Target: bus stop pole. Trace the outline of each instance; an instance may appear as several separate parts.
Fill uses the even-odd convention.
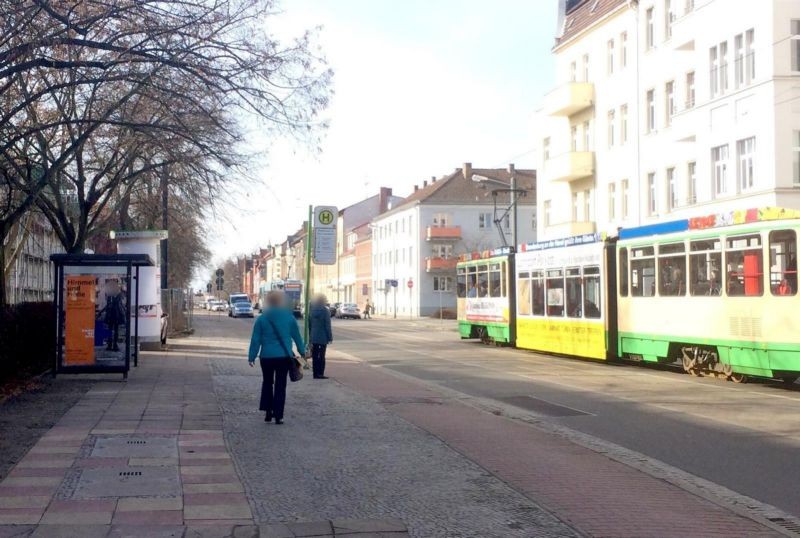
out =
[[[304,292],[304,309],[303,313],[304,323],[304,341],[308,346],[309,336],[309,311],[310,295],[311,273],[311,254],[312,250],[311,246],[313,226],[312,224],[313,212],[313,206],[309,205],[307,226],[306,235],[306,266]]]

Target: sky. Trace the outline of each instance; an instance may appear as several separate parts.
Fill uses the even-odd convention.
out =
[[[520,169],[534,164],[533,114],[554,83],[554,67],[550,51],[555,33],[557,0],[282,0],[279,5],[282,12],[267,23],[269,30],[279,36],[299,35],[303,30],[321,26],[317,39],[334,74],[333,86],[335,94],[324,117],[330,122],[318,153],[291,140],[264,140],[257,131],[251,134],[253,145],[261,151],[255,182],[235,197],[235,204],[223,204],[208,215],[210,248],[216,264],[227,257],[254,252],[257,248],[281,242],[305,221],[309,204],[344,207],[376,193],[381,186],[392,187],[395,195],[406,196],[425,179],[446,174],[467,161],[478,167],[504,167],[511,161]]]

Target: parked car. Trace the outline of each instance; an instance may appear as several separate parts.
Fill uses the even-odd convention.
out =
[[[248,300],[246,301],[239,301],[231,303],[229,312],[229,316],[234,318],[241,317],[247,317],[254,318],[254,311],[253,307]]]
[[[218,312],[223,312],[228,309],[228,305],[226,301],[219,300],[215,300],[210,303],[210,310],[215,312],[220,311]]]
[[[234,294],[230,294],[229,300],[230,304],[230,308],[228,312],[229,317],[235,317],[233,313],[234,309],[233,307],[239,303],[245,303],[250,304],[250,300],[247,294],[241,293],[236,293]],[[252,305],[251,310],[252,312]]]
[[[340,319],[350,318],[355,319],[361,319],[361,314],[359,309],[357,305],[353,303],[345,303],[340,305],[337,309],[336,317]]]
[[[338,302],[334,303],[332,304],[334,305],[328,305],[329,307],[331,316],[334,317],[337,315],[338,308],[340,307],[342,303]]]

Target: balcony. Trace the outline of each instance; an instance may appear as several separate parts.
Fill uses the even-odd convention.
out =
[[[670,130],[672,139],[677,142],[696,142],[697,125],[700,119],[699,114],[693,110],[694,103],[687,103],[684,109],[674,115],[671,119],[671,123]]]
[[[558,87],[551,92],[545,97],[544,104],[544,110],[547,115],[554,116],[571,116],[594,105],[594,97],[595,95],[594,84],[588,83],[571,82]]]
[[[439,257],[430,257],[426,259],[426,272],[439,272],[454,271],[458,260],[454,257],[449,258]]]
[[[461,230],[460,226],[428,226],[426,238],[429,241],[437,241],[448,240],[455,241],[461,239]]]
[[[584,152],[573,151],[552,157],[545,162],[544,167],[544,178],[548,181],[564,181],[568,182],[593,176],[595,171],[594,160],[594,152],[582,151]]]
[[[703,29],[698,27],[699,21],[694,11],[690,11],[674,20],[672,24],[672,35],[667,45],[673,49],[671,50],[690,52],[695,50],[695,40],[696,36],[702,34]]]

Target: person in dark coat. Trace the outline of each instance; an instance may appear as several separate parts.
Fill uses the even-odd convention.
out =
[[[325,375],[325,361],[327,345],[333,342],[330,310],[326,305],[327,301],[325,295],[319,295],[315,297],[310,310],[309,324],[310,332],[309,340],[311,347],[313,374],[314,379],[328,379]]]
[[[125,310],[123,306],[123,295],[118,280],[107,280],[105,284],[106,290],[106,306],[100,311],[103,315],[103,320],[112,333],[107,342],[107,351],[119,351],[118,343],[119,337],[119,326],[125,323]]]
[[[265,421],[270,422],[274,416],[276,424],[282,424],[283,420],[286,394],[287,378],[294,356],[292,350],[293,341],[300,356],[305,355],[305,346],[293,313],[285,307],[284,294],[279,291],[271,291],[267,296],[267,309],[257,318],[253,328],[248,358],[251,367],[254,367],[255,359],[259,357],[263,378],[259,410],[265,411]]]

